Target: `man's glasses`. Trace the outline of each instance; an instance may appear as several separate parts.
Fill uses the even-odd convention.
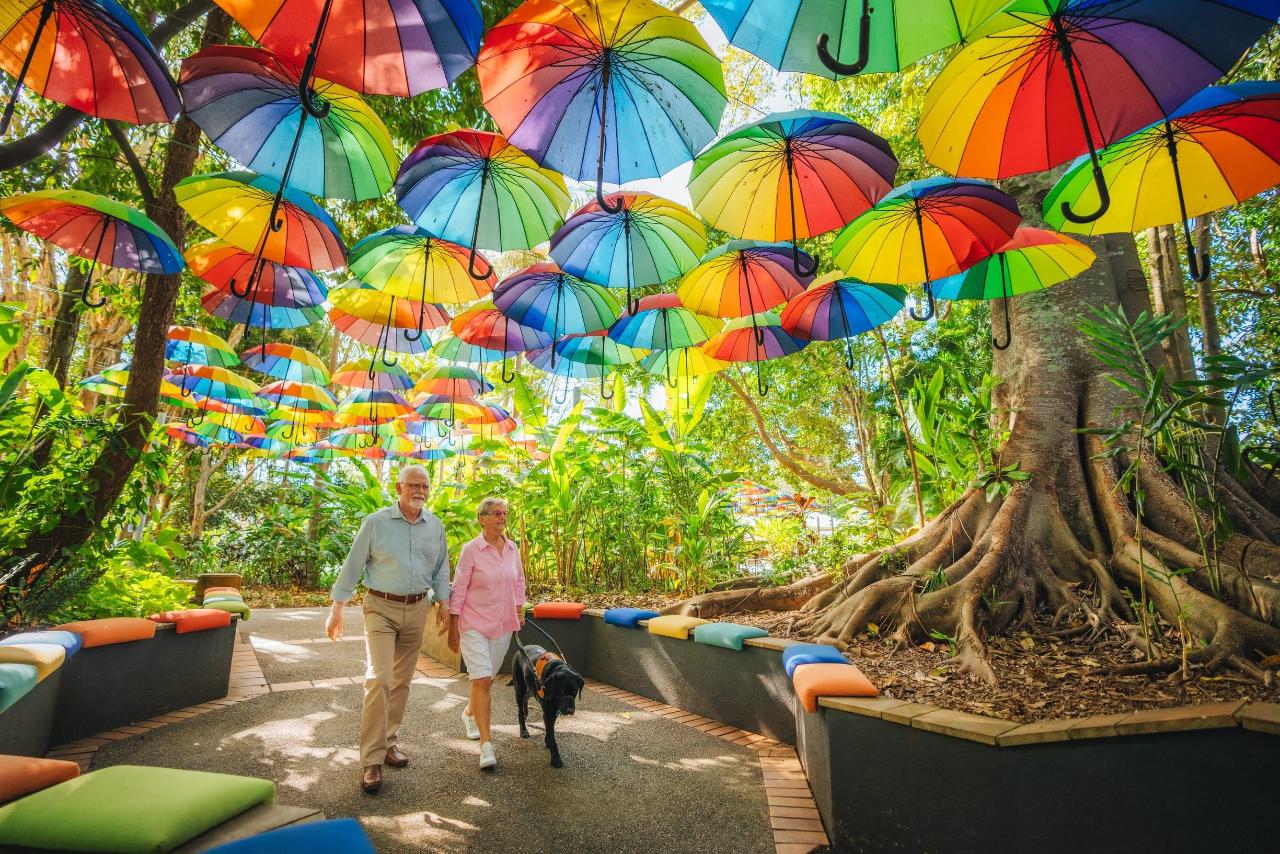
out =
[[[420,491],[427,492],[430,488],[430,484],[401,483],[401,485],[406,489],[413,491]]]

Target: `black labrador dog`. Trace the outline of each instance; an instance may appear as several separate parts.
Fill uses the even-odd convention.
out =
[[[545,734],[545,744],[551,755],[551,766],[557,768],[563,766],[555,737],[554,726],[557,715],[574,715],[577,701],[584,687],[583,677],[558,656],[537,645],[524,645],[527,658],[517,652],[513,664],[513,680],[515,687],[521,738],[529,738],[530,734],[526,726],[528,697],[533,694],[542,706]]]

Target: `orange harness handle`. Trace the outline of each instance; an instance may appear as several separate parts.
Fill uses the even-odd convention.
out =
[[[536,687],[536,695],[541,699],[545,697],[545,690],[542,683],[542,674],[549,663],[554,660],[562,660],[559,655],[549,652],[544,652],[534,663],[534,671]]]

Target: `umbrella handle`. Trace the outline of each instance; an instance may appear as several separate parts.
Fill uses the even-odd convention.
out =
[[[492,273],[492,268],[486,259],[480,256],[474,244],[474,235],[473,242],[470,251],[467,270],[472,279],[479,281],[487,280]],[[482,261],[485,261],[485,266],[489,269],[482,271],[477,271],[474,265],[477,257],[480,257]]]
[[[928,302],[928,311],[922,314],[918,314],[914,306],[909,310],[910,316],[915,320],[922,322],[930,319],[936,314],[936,303],[929,283],[927,281],[924,286]]]
[[[1008,274],[1004,254],[1000,253],[998,257],[1000,262],[1002,291],[1001,301],[1004,311],[1005,339],[1003,344],[999,343],[994,335],[991,339],[991,343],[994,349],[1004,351],[1011,345],[1012,339],[1011,323],[1009,309],[1009,285]]]
[[[417,325],[415,331],[402,331],[403,337],[408,341],[415,342],[421,339],[424,333],[425,317],[425,300],[420,305]]]
[[[608,375],[607,372],[601,374],[601,386],[600,388],[602,401],[610,401],[614,399],[616,395],[614,392],[610,392],[606,393],[606,385],[607,387],[606,379]]]
[[[761,363],[758,359],[756,362],[757,386],[757,391],[761,397],[766,397],[771,387],[764,377]]]
[[[1203,284],[1209,279],[1211,270],[1211,258],[1207,252],[1199,254],[1192,243],[1190,233],[1187,237],[1187,260],[1190,273],[1192,278],[1196,283]]]
[[[623,203],[620,196],[616,208],[605,200],[603,190],[604,159],[607,140],[606,130],[608,95],[611,82],[611,56],[607,53],[602,69],[601,86],[600,129],[598,147],[597,169],[595,193],[597,202],[603,211],[610,214],[620,213],[623,208]]]
[[[855,75],[863,71],[869,60],[871,17],[872,10],[869,0],[862,0],[862,14],[859,27],[860,44],[858,60],[853,64],[842,63],[830,53],[828,47],[830,39],[829,35],[825,33],[819,35],[817,41],[817,55],[822,64],[833,73],[841,75]]]
[[[317,119],[323,119],[329,114],[331,106],[328,102],[316,103],[309,84],[313,77],[320,43],[324,33],[332,6],[334,0],[325,0],[318,19],[315,35],[310,45],[298,84],[298,93],[300,101],[306,113]]]
[[[52,13],[54,6],[53,0],[44,0],[40,17],[31,42],[16,80],[15,86],[5,107],[3,115],[0,119],[0,136],[5,135],[8,131],[17,102],[36,49],[44,29]]]
[[[517,375],[516,371],[513,370],[509,376],[507,368],[508,361],[505,355],[503,356],[501,368],[501,379],[504,384],[511,384],[516,379]]]
[[[852,337],[845,337],[845,364],[846,370],[852,373],[855,366],[855,358],[852,346]]]
[[[489,178],[490,162],[487,158],[482,169],[479,199],[477,205],[476,215],[471,239],[467,270],[472,279],[479,281],[486,280],[492,273],[492,268],[485,258],[487,271],[482,273],[475,269],[475,260],[478,254],[477,244],[483,209],[485,185]]]
[[[104,241],[107,229],[107,220],[103,219],[100,228],[100,232],[88,272],[83,285],[80,298],[82,303],[89,308],[98,308],[106,304],[106,298],[104,297],[97,301],[90,300],[90,293],[93,278]]]
[[[815,275],[820,264],[820,259],[817,255],[812,256],[812,266],[807,269],[803,269],[801,258],[801,251],[798,246],[793,243],[792,261],[793,270],[798,278],[807,278]]]
[[[1094,181],[1100,200],[1100,206],[1095,212],[1088,214],[1080,214],[1073,210],[1068,202],[1061,202],[1061,212],[1064,218],[1073,223],[1080,224],[1087,224],[1095,221],[1102,217],[1109,209],[1111,202],[1109,191],[1101,168],[1096,159],[1097,155],[1090,141],[1090,153],[1094,160],[1093,173]]]
[[[437,436],[440,438],[446,438],[449,434],[449,430],[447,429],[442,421],[437,420],[435,423]]]
[[[1055,15],[1053,21],[1059,52],[1065,65],[1081,125],[1091,160],[1094,182],[1099,195],[1100,205],[1097,211],[1087,215],[1077,214],[1066,201],[1061,204],[1062,215],[1068,220],[1077,224],[1086,224],[1096,221],[1109,209],[1111,202],[1110,196],[1096,148],[1089,126],[1088,116],[1076,72],[1074,61],[1074,54],[1070,39],[1059,17]]]

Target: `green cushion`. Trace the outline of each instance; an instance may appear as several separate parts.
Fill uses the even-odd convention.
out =
[[[215,594],[207,596],[203,599],[203,603],[207,603],[223,601],[234,601],[243,602],[243,597],[239,595],[227,593],[220,594]]]
[[[743,647],[743,640],[767,636],[768,632],[762,628],[727,622],[714,622],[696,626],[693,631],[693,635],[695,642],[741,651]]]
[[[122,852],[166,852],[259,804],[270,804],[274,799],[274,783],[254,778],[187,770],[121,765],[95,771],[37,792],[0,808],[0,845],[85,851]]]
[[[213,602],[205,601],[203,607],[231,612],[232,613],[241,615],[242,619],[247,621],[250,617],[250,608],[239,600],[232,600],[230,601],[217,601]]]
[[[37,683],[39,674],[35,665],[27,663],[0,663],[0,713],[13,705],[30,691]]]

